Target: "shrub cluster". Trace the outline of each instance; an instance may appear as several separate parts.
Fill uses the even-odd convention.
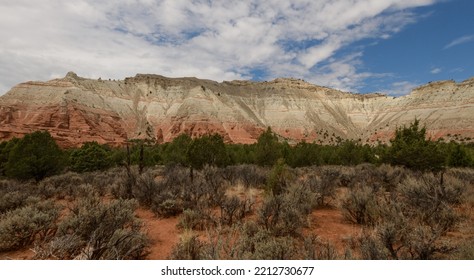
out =
[[[59,214],[59,208],[51,201],[46,201],[44,202],[38,202],[11,210],[0,215],[0,251],[7,251],[21,248],[28,245],[33,244],[32,242],[44,240],[54,235],[57,228],[56,224]]]
[[[144,233],[140,232],[141,224],[135,217],[134,211],[137,205],[136,201],[130,200],[114,200],[108,203],[101,201],[97,195],[80,198],[75,205],[70,209],[71,213],[67,216],[59,224],[57,232],[53,239],[37,248],[36,258],[81,259],[97,260],[98,259],[138,259],[143,258],[148,244],[148,240]]]
[[[362,257],[366,259],[428,259],[441,258],[455,249],[445,238],[447,233],[452,230],[459,224],[461,217],[455,209],[462,201],[463,194],[467,187],[465,183],[452,176],[439,174],[426,173],[416,177],[411,175],[402,180],[397,188],[389,191],[382,189],[375,189],[369,186],[355,188],[351,190],[342,205],[348,219],[352,222],[367,226],[373,230],[361,236],[359,245],[362,253]]]

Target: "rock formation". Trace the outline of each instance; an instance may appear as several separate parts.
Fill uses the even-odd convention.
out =
[[[131,139],[151,139],[157,142],[168,142],[183,132],[195,137],[209,133],[220,133],[227,142],[242,143],[253,143],[268,125],[279,135],[290,142],[304,141],[328,144],[334,143],[339,139],[350,139],[359,140],[363,143],[386,142],[392,137],[396,128],[411,123],[416,117],[427,129],[428,135],[435,139],[442,137],[447,140],[470,141],[474,138],[474,78],[458,83],[451,81],[433,82],[415,89],[411,94],[398,98],[377,94],[352,94],[310,84],[302,80],[282,78],[267,82],[235,81],[221,83],[193,78],[167,78],[162,76],[140,74],[124,80],[94,80],[82,78],[71,72],[63,78],[44,82],[28,82],[17,85],[0,98],[0,141],[23,135],[38,130],[48,130],[62,147],[80,146],[83,142],[92,141],[118,146]]]

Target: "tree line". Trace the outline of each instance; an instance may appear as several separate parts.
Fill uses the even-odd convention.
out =
[[[0,143],[0,176],[25,180],[32,179],[38,181],[46,177],[68,170],[79,172],[102,170],[117,166],[138,165],[140,170],[147,166],[164,165],[179,165],[189,167],[192,175],[193,170],[202,168],[207,165],[221,167],[230,165],[251,164],[262,166],[273,166],[282,162],[291,167],[300,167],[316,165],[357,165],[363,163],[400,165],[414,170],[438,172],[447,167],[474,167],[474,145],[451,142],[434,141],[426,138],[426,131],[416,119],[410,126],[399,127],[389,145],[383,144],[372,146],[351,140],[342,141],[335,145],[324,145],[302,142],[292,145],[278,139],[277,135],[269,128],[261,134],[255,144],[227,144],[219,134],[206,135],[193,139],[189,135],[181,134],[171,142],[162,144],[154,144],[141,140],[130,141],[126,147],[114,148],[94,142],[84,143],[80,148],[68,149],[61,149],[47,131],[39,131],[25,135],[22,139],[16,138]]]

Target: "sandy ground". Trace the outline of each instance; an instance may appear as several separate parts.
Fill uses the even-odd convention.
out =
[[[147,234],[151,240],[151,244],[147,258],[151,260],[164,260],[168,258],[172,251],[173,246],[179,241],[179,231],[176,225],[177,225],[179,219],[175,217],[163,219],[158,218],[149,210],[141,209],[137,209],[137,216],[142,220],[144,224],[143,229]]]

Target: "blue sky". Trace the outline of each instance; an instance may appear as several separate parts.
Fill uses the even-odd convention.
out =
[[[0,5],[0,95],[16,84],[30,80],[47,80],[64,76],[70,70],[83,77],[120,79],[140,73],[153,73],[171,77],[192,76],[220,81],[237,79],[270,80],[280,77],[300,78],[316,84],[353,92],[381,92],[396,96],[407,94],[414,87],[435,80],[454,79],[459,82],[474,75],[474,0],[232,0],[225,1],[207,0],[79,0],[71,1],[49,0],[1,0]]]

